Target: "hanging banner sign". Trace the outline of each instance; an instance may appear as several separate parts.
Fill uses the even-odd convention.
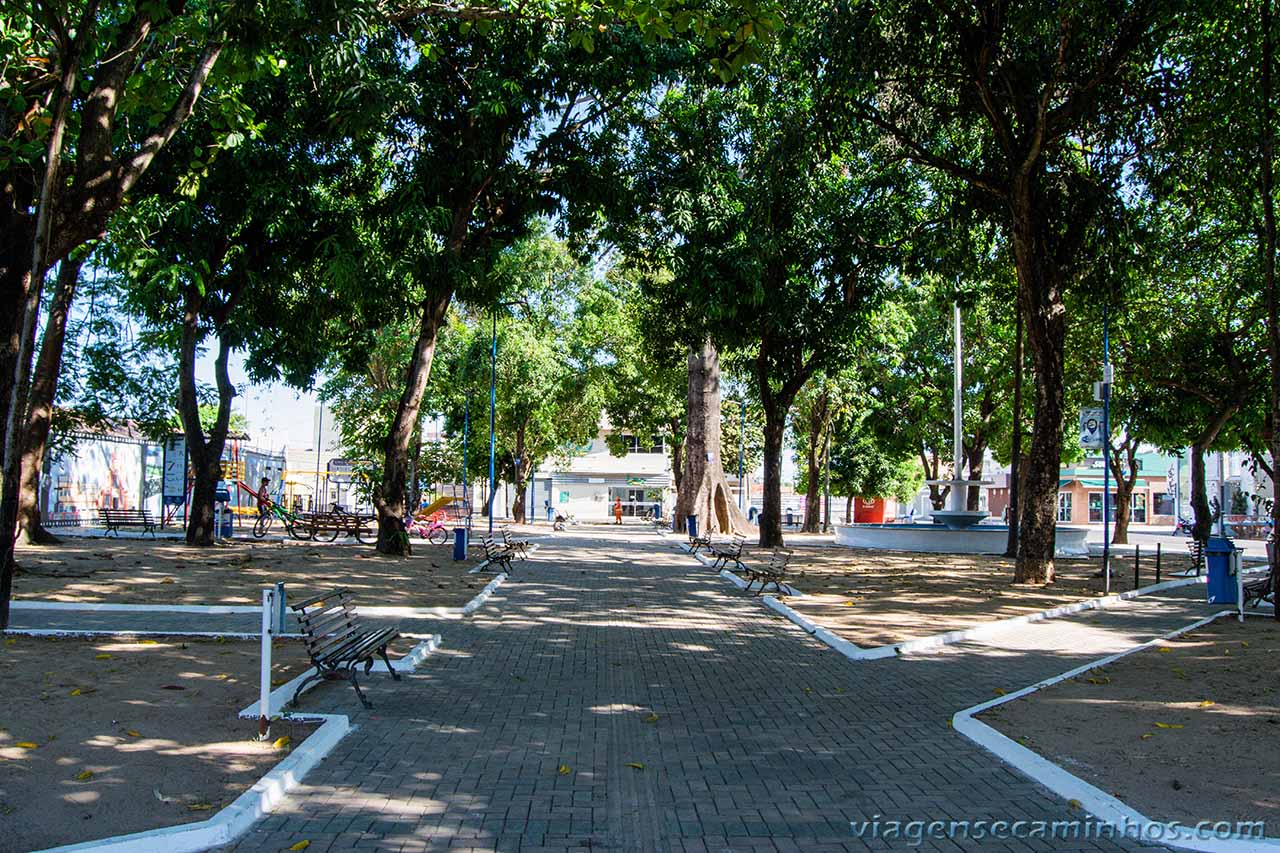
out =
[[[1082,448],[1100,450],[1104,448],[1104,410],[1100,408],[1087,408],[1081,410],[1079,425],[1080,444]]]
[[[163,505],[168,506],[181,505],[185,503],[187,472],[187,455],[185,437],[170,437],[165,443],[163,449],[163,480],[162,485]]]

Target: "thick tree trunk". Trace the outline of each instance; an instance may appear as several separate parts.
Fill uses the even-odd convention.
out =
[[[439,330],[443,322],[453,294],[452,286],[446,286],[422,302],[418,336],[407,372],[405,389],[400,398],[392,425],[386,440],[382,482],[375,487],[373,498],[378,518],[377,552],[389,555],[405,555],[412,552],[405,527],[409,445],[418,419],[422,399],[429,379]]]
[[[688,359],[688,423],[683,455],[684,466],[675,512],[676,530],[683,530],[688,516],[696,514],[699,533],[716,533],[747,532],[749,525],[734,501],[722,464],[720,372],[718,352],[708,339],[700,348],[691,350]]]
[[[927,455],[923,446],[920,451],[920,459],[928,480],[941,480],[939,460],[936,450],[931,450]],[[951,486],[941,487],[934,483],[928,484],[930,504],[933,510],[942,510],[946,508]]]
[[[781,493],[783,444],[786,417],[785,412],[779,413],[776,406],[765,405],[764,443],[764,492],[760,517],[759,545],[763,547],[783,547]]]
[[[184,319],[179,368],[179,413],[190,457],[193,476],[185,540],[189,546],[211,546],[215,537],[215,497],[217,484],[221,478],[222,458],[235,390],[230,381],[227,368],[230,349],[226,336],[218,335],[218,356],[215,360],[215,379],[218,395],[218,408],[214,423],[206,436],[200,420],[195,370],[196,352],[200,336],[199,294],[189,295]]]
[[[1019,551],[1020,507],[1020,486],[1022,459],[1022,417],[1023,343],[1023,322],[1020,307],[1015,300],[1015,333],[1013,411],[1011,421],[1012,426],[1008,508],[1008,533],[1005,556],[1009,558],[1017,558]]]
[[[19,526],[29,544],[51,544],[60,541],[42,527],[39,504],[39,485],[57,390],[69,312],[74,296],[83,261],[67,259],[61,265],[29,396],[23,449],[21,485],[19,503]]]
[[[827,395],[824,393],[815,401],[809,418],[808,429],[808,447],[806,457],[806,500],[802,531],[808,533],[815,533],[819,531],[821,504],[821,486],[820,479],[822,467],[820,447],[827,418]]]
[[[511,509],[512,520],[516,523],[522,524],[526,522],[526,497],[529,475],[532,467],[525,457],[526,435],[526,426],[522,425],[517,429],[515,450],[516,460],[514,480],[515,496]]]
[[[851,495],[846,497],[846,504],[844,518],[846,524],[852,523],[853,515],[853,510],[854,496]]]
[[[1267,319],[1270,362],[1270,418],[1272,427],[1269,440],[1272,474],[1272,500],[1271,513],[1272,525],[1270,567],[1273,586],[1273,603],[1280,605],[1280,575],[1276,568],[1280,560],[1280,468],[1280,296],[1277,292],[1276,271],[1277,234],[1274,193],[1274,116],[1272,68],[1274,55],[1271,0],[1261,0],[1262,53],[1261,74],[1261,118],[1260,185],[1264,220],[1263,237],[1263,269],[1267,303]],[[1280,621],[1280,606],[1273,608],[1273,617]]]
[[[1207,493],[1205,462],[1206,446],[1197,443],[1192,445],[1190,456],[1190,496],[1194,519],[1191,538],[1200,542],[1206,542],[1211,534],[1212,530],[1213,516]]]
[[[1019,285],[1020,308],[1024,315],[1035,376],[1035,408],[1026,478],[1020,498],[1020,548],[1015,571],[1015,583],[1053,583],[1057,500],[1063,436],[1066,312],[1061,283],[1037,208],[1033,176],[1017,180],[1012,207],[1012,240]]]
[[[30,283],[30,238],[16,232],[0,235],[0,299],[0,318],[0,392],[0,448],[6,446],[9,415],[13,403],[15,374],[17,370],[22,330],[22,310]],[[20,471],[17,466],[3,467],[3,453],[0,452],[0,500],[0,630],[7,628],[9,620],[9,605],[15,568],[14,547],[16,541]],[[11,482],[3,475],[10,470],[15,472]],[[24,225],[30,217],[12,217]],[[26,248],[26,258],[19,257],[22,248]]]
[[[972,448],[966,448],[966,460],[968,471],[967,478],[971,480],[981,480],[983,471],[986,444],[984,440],[980,445]],[[967,488],[966,501],[966,511],[978,511],[980,504],[981,488],[976,486]]]

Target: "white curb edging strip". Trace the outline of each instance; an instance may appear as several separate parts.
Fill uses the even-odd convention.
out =
[[[932,650],[947,645],[988,637],[1010,626],[1034,623],[1090,610],[1103,609],[1146,594],[1207,581],[1203,576],[1170,581],[1166,581],[1119,594],[1081,601],[1029,614],[1025,614],[940,634],[904,641],[900,643],[873,647],[858,646],[807,619],[773,596],[764,596],[763,600],[766,606],[793,622],[809,633],[854,661],[876,660],[903,654]]]
[[[472,599],[462,609],[462,616],[468,616],[473,615],[475,611],[479,609],[508,578],[508,573],[501,573],[492,580]]]
[[[1197,838],[1193,827],[1151,820],[1115,797],[1090,784],[975,718],[977,714],[1100,667],[1201,627],[1219,618],[1237,615],[1235,609],[1221,611],[1184,627],[1124,651],[1083,665],[1030,686],[957,712],[952,718],[952,726],[960,733],[1058,796],[1079,802],[1086,812],[1116,828],[1118,833],[1127,830],[1138,833],[1138,839],[1182,849],[1220,853],[1245,853],[1252,851],[1280,849],[1280,838]]]
[[[230,843],[250,828],[253,823],[277,807],[285,796],[299,785],[305,775],[336,746],[351,728],[347,715],[303,714],[289,718],[298,721],[321,720],[323,724],[295,750],[229,805],[207,820],[52,848],[38,853],[79,853],[86,850],[95,853],[155,853],[158,849],[171,853],[192,853]]]
[[[412,648],[404,657],[393,661],[393,667],[397,673],[413,671],[430,654],[439,648],[441,641],[440,635],[432,635]],[[309,668],[283,685],[271,691],[268,697],[269,709],[268,717],[274,717],[282,713],[284,706],[292,699],[293,693],[302,682],[315,673],[315,668]],[[238,713],[239,717],[245,719],[257,719],[261,716],[260,709],[260,702],[256,701]],[[377,660],[371,672],[388,672],[386,663]],[[304,693],[324,682],[318,680],[312,682]],[[299,719],[296,715],[289,714],[289,719]]]
[[[286,796],[300,784],[307,773],[326,756],[351,729],[348,715],[301,712],[283,715],[290,721],[321,721],[322,725],[302,742],[294,751],[230,804],[206,820],[47,849],[37,853],[155,853],[158,849],[170,853],[194,853],[230,843],[249,830],[252,824],[275,809]],[[411,671],[440,646],[440,635],[434,635],[391,664],[397,672]],[[312,670],[308,671],[271,692],[267,699],[273,717],[292,696],[292,691]],[[259,718],[259,703],[255,702],[238,713],[241,719]],[[387,672],[385,663],[378,661],[373,671]]]

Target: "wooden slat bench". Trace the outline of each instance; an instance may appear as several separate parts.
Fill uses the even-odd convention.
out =
[[[507,525],[502,525],[500,531],[504,547],[513,555],[518,555],[522,559],[527,559],[527,550],[530,544],[529,540],[513,539]]]
[[[335,589],[291,606],[303,633],[305,647],[316,671],[299,685],[290,703],[295,705],[300,694],[312,680],[348,679],[365,708],[373,707],[361,690],[356,677],[356,667],[363,662],[366,675],[372,668],[375,657],[382,657],[394,680],[400,680],[387,655],[387,645],[401,635],[398,628],[369,629],[360,625],[348,589]]]
[[[1247,607],[1250,602],[1259,603],[1267,601],[1275,605],[1274,592],[1274,569],[1270,569],[1265,575],[1260,578],[1242,583],[1242,594],[1241,607]]]
[[[472,571],[495,570],[501,568],[511,572],[511,563],[514,553],[512,549],[504,545],[497,544],[491,536],[487,535],[482,538],[485,559]]]
[[[763,593],[769,584],[773,584],[778,592],[783,592],[783,582],[786,576],[788,565],[793,555],[793,551],[782,549],[775,549],[766,559],[763,564],[755,564],[743,567],[748,580],[745,590],[750,591],[752,584],[759,580],[761,584],[760,589],[755,593],[757,596]]]
[[[741,559],[742,549],[745,542],[745,536],[739,533],[734,533],[728,542],[714,543],[708,548],[709,553],[715,557],[713,568],[718,569],[725,568],[731,563],[742,570],[743,566]]]
[[[710,533],[699,536],[689,536],[690,554],[695,556],[700,548],[710,548],[712,543]]]
[[[145,509],[117,509],[104,507],[97,510],[98,514],[99,524],[106,528],[106,536],[114,533],[118,536],[121,528],[128,527],[134,527],[141,528],[145,534],[150,534],[154,539],[157,521],[149,515]]]

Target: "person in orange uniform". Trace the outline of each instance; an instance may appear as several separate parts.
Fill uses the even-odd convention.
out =
[[[622,525],[622,519],[623,509],[620,497],[615,499],[613,510],[613,512],[615,519],[615,524]]]

